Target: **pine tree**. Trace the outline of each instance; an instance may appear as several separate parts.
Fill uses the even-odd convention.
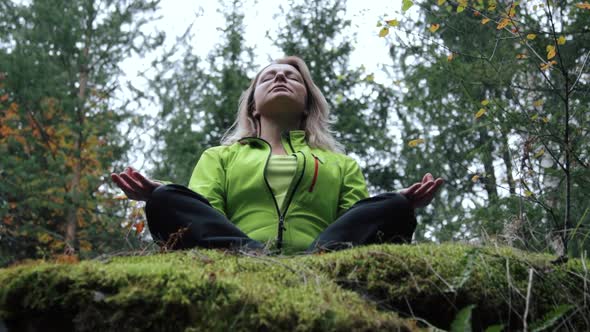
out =
[[[164,35],[148,36],[139,30],[149,19],[148,15],[156,10],[158,1],[117,1],[99,2],[84,0],[33,1],[29,4],[19,4],[4,0],[0,4],[0,70],[2,77],[0,89],[0,157],[2,168],[0,175],[0,217],[3,221],[0,250],[7,259],[42,256],[60,251],[89,253],[93,250],[104,250],[124,240],[121,235],[121,203],[113,201],[107,190],[111,165],[122,158],[130,143],[126,137],[120,135],[117,126],[131,118],[128,109],[114,106],[115,95],[120,89],[118,78],[122,75],[121,62],[131,54],[144,54],[161,43]]]

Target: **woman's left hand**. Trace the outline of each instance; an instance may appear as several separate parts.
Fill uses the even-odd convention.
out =
[[[425,207],[431,202],[439,188],[444,183],[444,179],[440,178],[434,179],[432,174],[428,173],[423,177],[422,182],[418,182],[407,188],[400,190],[399,193],[405,196],[409,199],[412,204],[412,208],[420,208]]]

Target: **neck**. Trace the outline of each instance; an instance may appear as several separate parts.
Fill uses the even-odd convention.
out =
[[[261,116],[260,121],[261,128],[260,137],[261,138],[269,142],[274,151],[282,154],[284,150],[281,143],[280,136],[282,132],[287,131],[295,130],[299,129],[298,123],[292,122],[294,121],[281,123],[265,117]]]

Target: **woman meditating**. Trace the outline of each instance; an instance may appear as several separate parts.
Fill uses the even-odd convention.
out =
[[[369,197],[364,177],[356,161],[343,153],[342,145],[334,140],[330,128],[328,104],[318,87],[313,82],[307,65],[298,57],[290,56],[275,61],[260,71],[240,99],[236,121],[223,137],[220,146],[210,147],[203,152],[195,167],[187,187],[176,184],[164,184],[146,177],[130,167],[120,174],[112,173],[111,177],[130,199],[146,201],[145,211],[150,232],[157,243],[166,244],[169,249],[206,248],[235,248],[284,254],[310,253],[348,248],[354,246],[378,243],[410,243],[416,227],[415,209],[427,206],[444,181],[427,173],[421,181],[399,191]]]

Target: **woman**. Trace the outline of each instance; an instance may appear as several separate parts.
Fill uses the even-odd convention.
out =
[[[124,172],[111,174],[113,181],[132,199],[146,201],[146,213],[149,229],[155,240],[166,242],[168,248],[181,249],[194,247],[217,248],[240,248],[270,250],[283,254],[310,253],[322,250],[337,250],[357,245],[376,243],[410,243],[416,224],[414,209],[427,206],[443,182],[442,177],[435,180],[429,172],[421,181],[396,193],[387,193],[369,197],[364,177],[356,161],[342,153],[342,146],[331,136],[328,105],[320,90],[313,82],[307,66],[300,58],[291,56],[277,60],[260,71],[240,99],[237,119],[222,140],[222,145],[205,149],[194,169],[188,187],[175,184],[165,184],[147,178],[129,167]]]

